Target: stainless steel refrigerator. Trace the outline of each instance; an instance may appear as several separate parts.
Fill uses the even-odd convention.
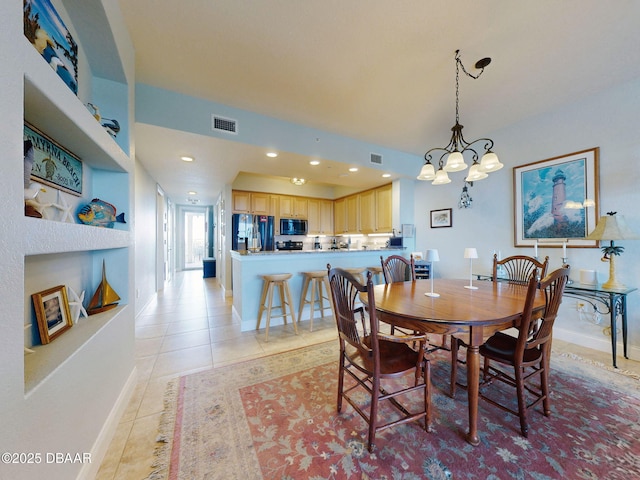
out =
[[[264,251],[274,251],[274,239],[275,233],[274,220],[274,216],[244,214],[233,214],[232,219],[232,250],[247,250],[252,249]]]

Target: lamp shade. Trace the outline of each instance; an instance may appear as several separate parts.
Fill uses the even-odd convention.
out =
[[[608,215],[600,217],[595,229],[585,238],[592,240],[616,240],[639,239],[640,237],[629,228],[623,216]]]
[[[434,179],[432,183],[434,185],[438,185],[450,183],[451,181],[447,174],[447,172],[441,168],[440,168],[436,174]]]
[[[448,155],[446,164],[443,169],[448,172],[454,172],[461,171],[467,168],[467,164],[464,162],[464,158],[462,153],[458,151],[453,151]]]
[[[476,259],[478,258],[477,249],[475,248],[465,248],[464,253],[464,258],[467,259]]]
[[[419,180],[432,180],[434,179],[436,175],[435,170],[433,164],[429,163],[426,163],[422,168],[417,178]]]
[[[468,175],[465,179],[466,182],[471,182],[476,181],[487,178],[488,174],[483,171],[480,165],[476,161],[471,167]]]
[[[501,169],[504,165],[499,161],[498,156],[494,153],[489,151],[483,155],[480,163],[482,171],[489,173],[490,172],[494,172]]]
[[[426,250],[426,261],[431,262],[435,262],[439,261],[439,254],[437,249],[430,249]]]

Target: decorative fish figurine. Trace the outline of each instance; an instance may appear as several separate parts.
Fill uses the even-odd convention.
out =
[[[117,215],[115,206],[109,203],[94,197],[90,203],[84,206],[79,210],[78,215],[79,220],[84,224],[109,228],[113,228],[115,222],[126,223],[124,213]]]

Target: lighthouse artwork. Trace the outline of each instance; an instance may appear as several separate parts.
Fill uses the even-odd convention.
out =
[[[514,190],[516,206],[516,233],[517,245],[531,245],[537,240],[561,240],[558,245],[570,239],[572,244],[577,246],[573,240],[585,239],[590,230],[594,228],[597,215],[597,149],[591,149],[514,168]]]

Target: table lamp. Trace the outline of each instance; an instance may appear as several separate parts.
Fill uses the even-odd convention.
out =
[[[478,258],[477,249],[475,248],[465,248],[464,253],[464,257],[465,259],[469,259],[470,263],[470,275],[469,273],[470,280],[469,285],[465,285],[465,288],[470,289],[478,289],[478,287],[474,286],[473,287],[472,280],[472,265],[473,259],[477,259]]]
[[[608,289],[626,289],[625,285],[617,281],[615,277],[615,257],[623,253],[624,247],[614,246],[614,241],[619,240],[639,239],[640,237],[629,229],[623,216],[616,216],[616,212],[607,212],[607,216],[601,216],[594,230],[585,238],[592,240],[610,240],[610,246],[602,247],[603,256],[601,261],[609,261],[609,278],[606,282],[602,284],[602,287]]]
[[[426,252],[426,259],[430,264],[430,270],[429,275],[431,283],[431,291],[424,294],[431,297],[438,297],[441,295],[433,292],[433,281],[434,275],[433,262],[439,261],[439,254],[437,249],[427,249]]]

